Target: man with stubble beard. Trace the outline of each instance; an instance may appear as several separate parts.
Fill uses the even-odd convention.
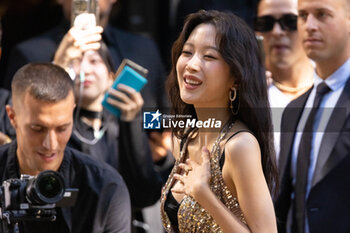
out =
[[[314,74],[314,86],[303,95],[288,105],[284,112],[282,120],[280,163],[281,169],[281,189],[276,202],[276,213],[279,225],[279,232],[308,233],[327,233],[331,232],[344,233],[350,232],[350,204],[349,200],[350,192],[350,181],[349,177],[350,163],[350,71],[350,2],[346,0],[298,0],[298,30],[306,55],[315,62],[316,66]]]

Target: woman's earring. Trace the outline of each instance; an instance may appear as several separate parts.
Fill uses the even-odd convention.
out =
[[[236,99],[237,95],[237,91],[235,87],[231,87],[229,93],[229,98],[231,102],[231,106],[232,106],[232,102]]]
[[[237,115],[238,113],[238,107],[235,112],[234,110],[233,102],[236,100],[237,96],[237,89],[235,87],[231,87],[229,92],[230,108],[233,115]]]

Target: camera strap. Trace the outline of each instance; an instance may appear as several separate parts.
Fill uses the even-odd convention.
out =
[[[8,150],[8,158],[6,166],[5,173],[3,179],[3,181],[5,177],[7,179],[10,178],[18,178],[20,177],[20,173],[18,161],[17,156],[17,141],[15,138],[10,144]]]

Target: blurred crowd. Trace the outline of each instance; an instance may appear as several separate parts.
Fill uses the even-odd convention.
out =
[[[233,185],[228,185],[241,203],[239,227],[224,223],[233,219],[219,217],[225,210],[212,211],[212,206],[205,208],[222,229],[240,229],[244,232],[279,232],[298,233],[349,232],[350,203],[347,198],[350,193],[348,170],[350,166],[349,125],[350,91],[350,3],[346,0],[151,0],[97,0],[98,7],[78,15],[73,3],[85,0],[5,0],[0,3],[0,143],[0,182],[12,178],[19,178],[20,174],[38,175],[43,170],[59,170],[72,186],[80,187],[77,207],[71,211],[64,207],[57,214],[57,224],[46,224],[45,232],[88,232],[181,232],[181,217],[175,213],[175,226],[169,214],[167,198],[172,197],[172,205],[182,204],[188,195],[202,205],[204,197],[193,191],[185,180],[193,168],[212,161],[203,155],[201,164],[182,160],[184,146],[194,153],[201,153],[196,133],[143,129],[144,112],[181,113],[193,113],[198,120],[202,116],[197,107],[223,108],[189,98],[182,89],[180,69],[184,66],[184,87],[195,89],[203,81],[194,78],[198,71],[211,75],[206,62],[225,60],[236,81],[233,85],[219,86],[227,99],[225,109],[230,111],[230,117],[222,114],[240,126],[236,133],[246,131],[256,137],[260,165],[269,188],[260,195],[266,201],[266,215],[260,212],[260,202],[254,202],[254,192],[233,178]],[[140,91],[122,83],[111,88],[126,58],[145,69],[147,83]],[[219,12],[230,12],[243,19],[243,26],[237,21],[242,37],[237,36],[225,47],[226,33],[218,34],[220,29],[204,28],[210,17],[219,17],[212,25],[229,16]],[[205,54],[203,59],[196,56],[196,48],[207,42],[200,33],[207,30],[209,37],[216,34],[214,41],[222,40],[215,50],[220,58]],[[40,232],[41,226],[29,223],[18,227],[25,232]],[[264,121],[244,112],[259,112],[259,108],[270,116]],[[247,73],[261,77],[264,82],[244,80]],[[228,165],[224,161],[220,171],[226,184]],[[240,50],[251,54],[236,54],[232,47],[253,46]],[[107,110],[105,103],[120,111],[117,115]],[[251,180],[247,181],[265,190],[265,185]],[[80,215],[77,209],[86,206],[87,213]],[[252,45],[241,42],[245,36],[252,40]],[[269,216],[274,216],[275,225],[271,223]],[[267,124],[260,128],[253,123]],[[247,68],[249,62],[257,67]],[[244,205],[250,201],[257,206]],[[57,84],[54,78],[44,76],[57,76]],[[209,90],[205,96],[216,92]],[[262,128],[271,132],[261,133]]]

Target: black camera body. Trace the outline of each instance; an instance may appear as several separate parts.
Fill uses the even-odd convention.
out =
[[[36,176],[22,175],[20,179],[10,179],[3,182],[3,189],[5,197],[4,199],[5,203],[5,210],[20,210],[36,208],[51,208],[55,206],[53,205],[63,198],[65,189],[63,178],[57,173],[53,171],[45,171]]]
[[[63,177],[55,171],[48,170],[42,172],[36,176],[22,175],[20,179],[9,179],[3,182],[2,186],[0,188],[0,233],[13,232],[8,229],[14,228],[17,222],[22,221],[54,221],[56,218],[56,214],[55,207],[72,206],[74,205],[76,200],[78,189],[66,189]]]

